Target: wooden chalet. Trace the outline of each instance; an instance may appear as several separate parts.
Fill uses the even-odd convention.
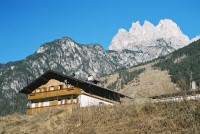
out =
[[[27,107],[26,114],[31,114],[44,110],[45,108],[52,107],[59,107],[63,108],[67,107],[76,106],[84,107],[87,106],[96,105],[107,104],[112,105],[116,103],[120,103],[120,98],[129,97],[122,94],[99,86],[93,83],[88,81],[84,81],[71,76],[64,75],[55,71],[50,70],[45,73],[33,81],[28,85],[21,90],[20,89],[20,93],[23,93],[28,95],[28,102]]]

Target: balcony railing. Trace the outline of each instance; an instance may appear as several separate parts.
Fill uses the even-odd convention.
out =
[[[79,95],[81,93],[81,89],[77,88],[64,88],[66,89],[54,90],[48,91],[36,93],[29,94],[28,96],[28,100],[32,100],[39,99],[48,98],[57,96],[72,95]]]

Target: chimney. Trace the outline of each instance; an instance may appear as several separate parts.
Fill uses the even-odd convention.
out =
[[[93,82],[94,80],[93,76],[92,75],[88,75],[88,81],[89,81]]]

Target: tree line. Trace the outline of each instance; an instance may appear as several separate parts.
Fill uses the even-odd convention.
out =
[[[158,63],[153,66],[162,70],[167,70],[171,76],[171,81],[179,85],[179,87],[183,90],[189,90],[190,88],[190,83],[192,79],[195,79],[198,87],[200,84],[200,40],[199,40],[197,41],[196,41],[183,48],[177,50],[171,54],[166,56],[167,57],[162,57],[162,58]]]

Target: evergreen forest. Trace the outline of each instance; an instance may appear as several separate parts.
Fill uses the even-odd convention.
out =
[[[190,88],[191,81],[194,80],[198,87],[200,84],[200,40],[198,40],[194,42],[183,48],[177,50],[169,55],[166,56],[161,58],[158,63],[153,66],[162,70],[167,70],[171,76],[171,78],[172,82],[177,83],[182,90],[189,90]]]

